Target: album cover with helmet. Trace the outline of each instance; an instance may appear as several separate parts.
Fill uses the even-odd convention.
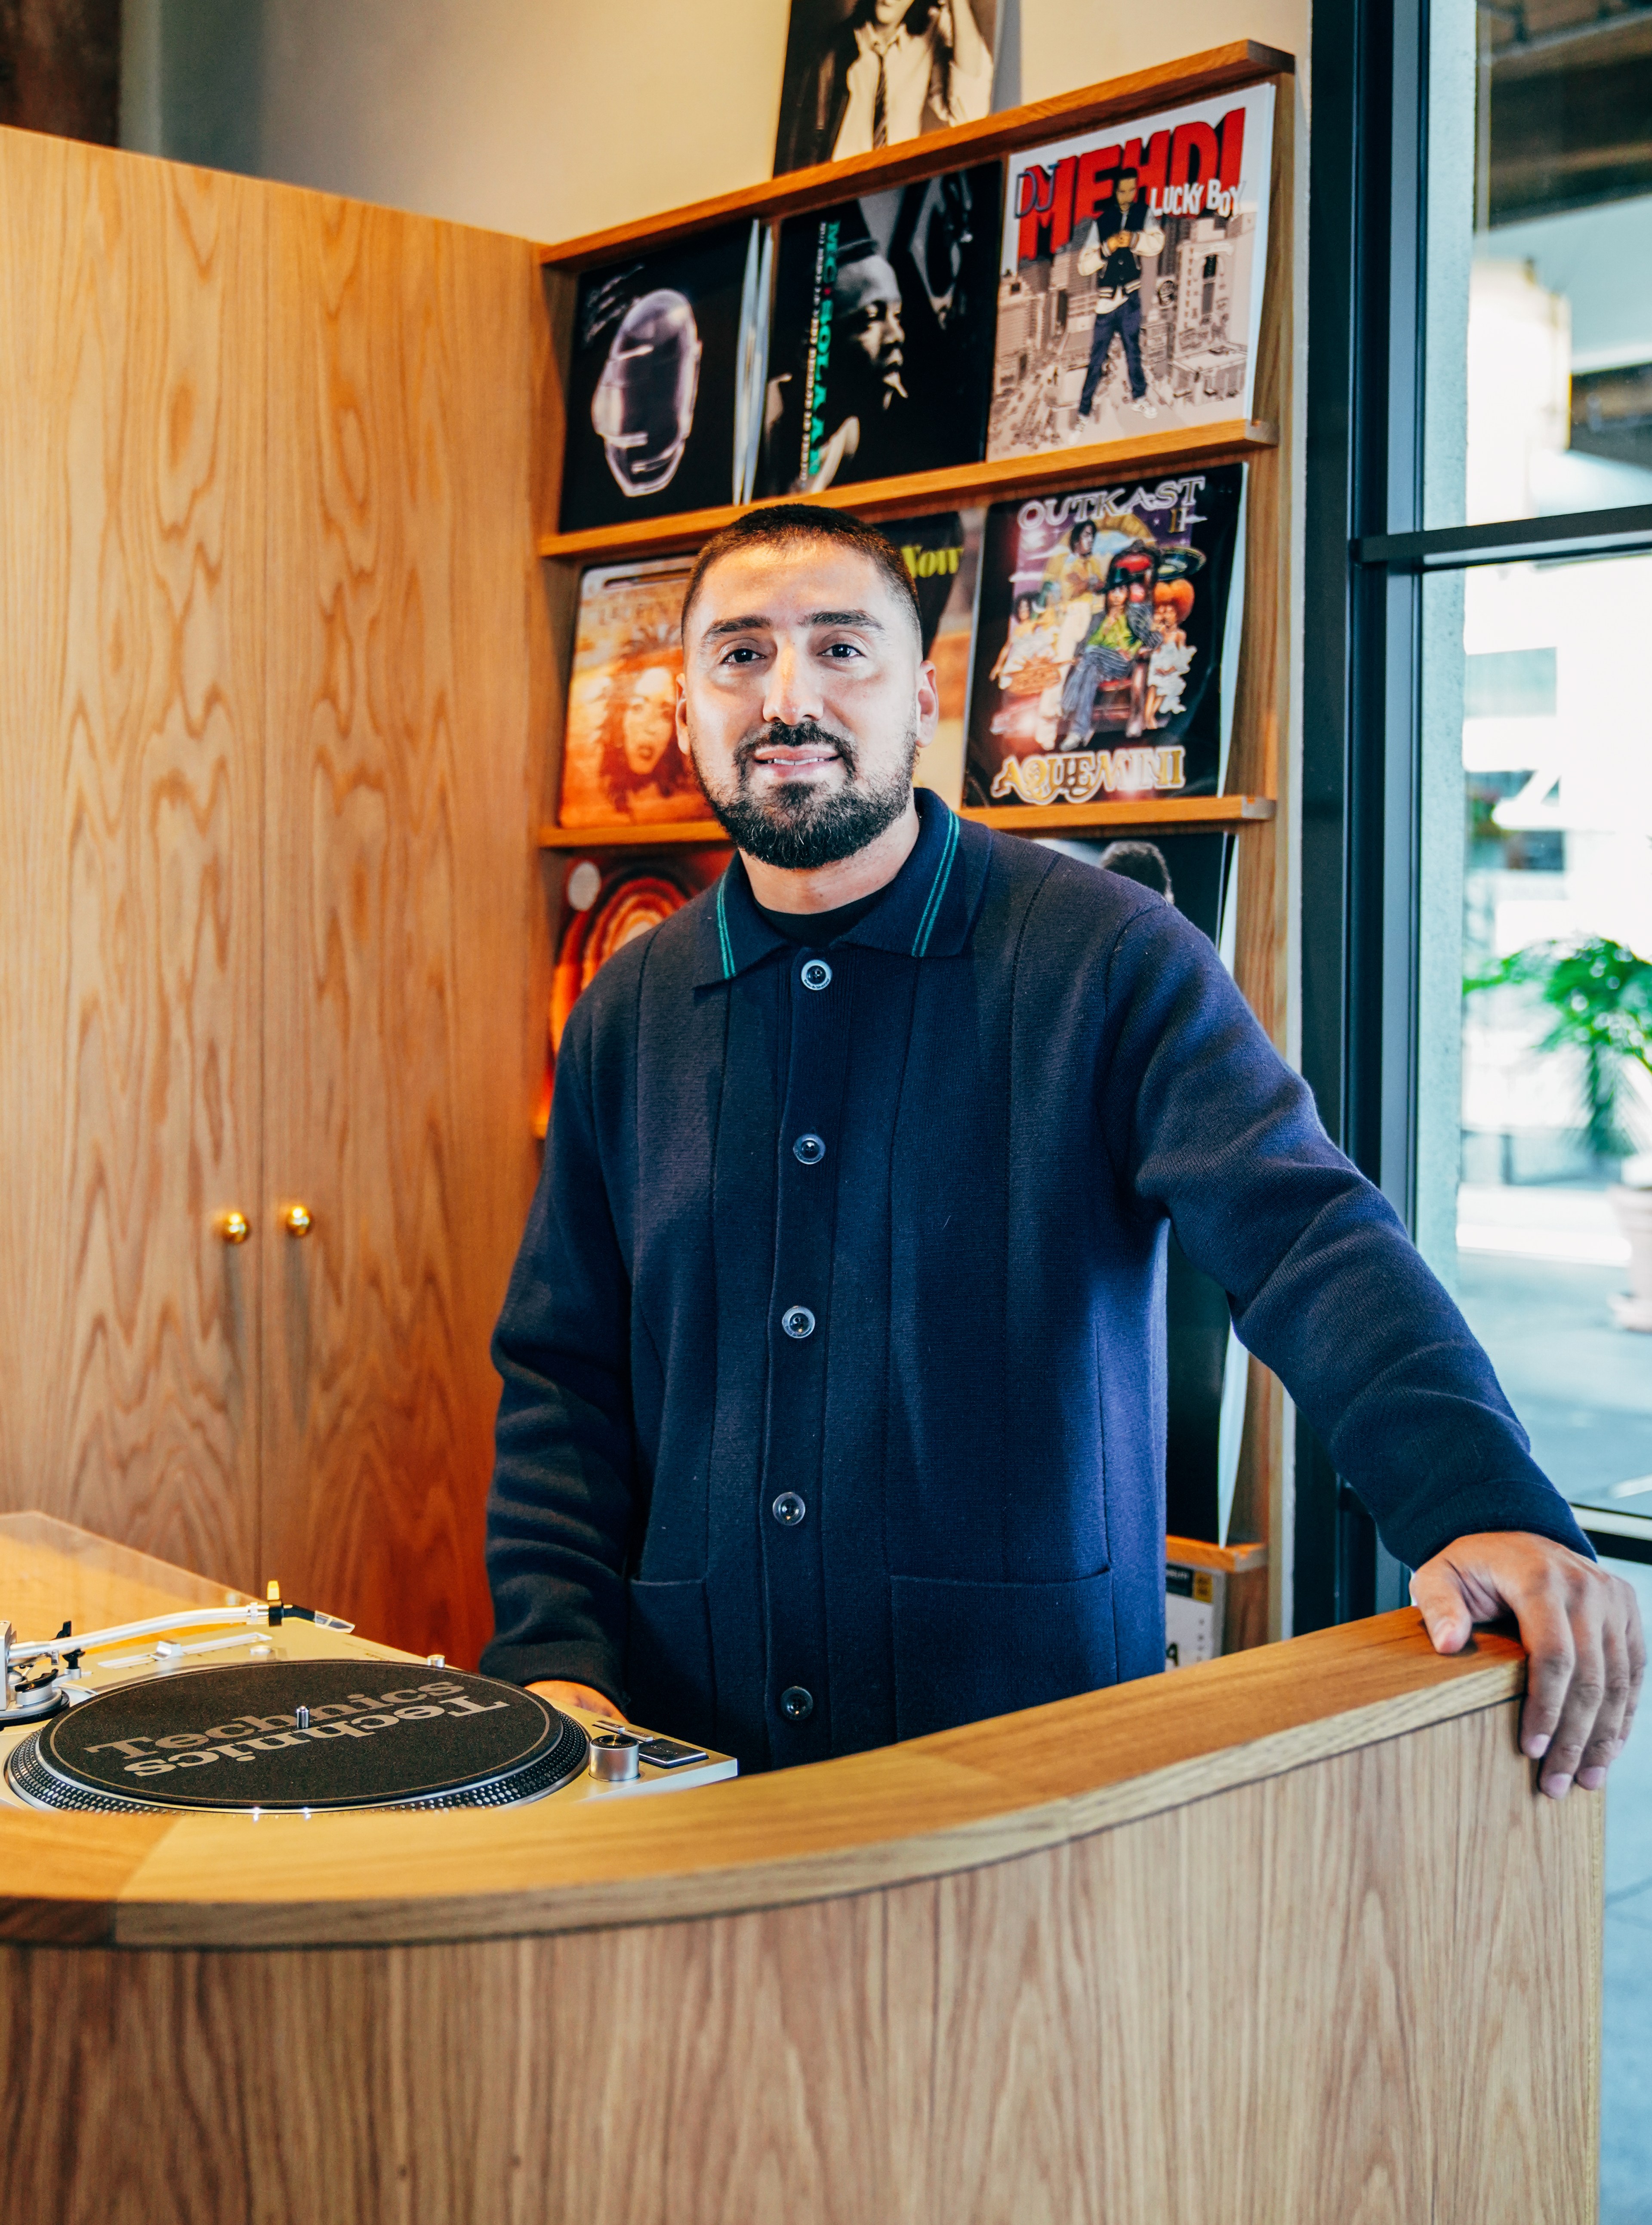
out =
[[[745,501],[750,498],[762,417],[762,387],[773,239],[769,225],[745,220],[672,246],[586,271],[579,282],[568,377],[567,427],[559,523],[565,532]]]
[[[986,453],[993,460],[1250,417],[1265,269],[1275,100],[1274,88],[1265,84],[1011,155],[1002,232],[994,380]]]
[[[784,220],[779,230],[764,412],[761,487],[768,494],[809,496],[832,486],[976,462],[983,457],[991,384],[1002,169],[995,163],[953,172]]]
[[[987,515],[970,707],[965,802],[1042,805],[1218,792],[1223,764],[1225,664],[1238,631],[1234,588],[1244,466],[1233,465],[1138,483],[998,504]]]

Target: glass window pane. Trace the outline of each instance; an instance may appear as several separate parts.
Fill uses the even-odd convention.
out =
[[[1426,521],[1430,526],[1583,511],[1652,502],[1652,9],[1640,0],[1450,0],[1436,14],[1432,35],[1429,260],[1429,459]],[[1465,455],[1456,457],[1453,432],[1465,435]]]
[[[1486,1349],[1548,1475],[1579,1506],[1652,1518],[1652,555],[1479,568],[1424,580],[1422,909],[1419,1119],[1419,1239]],[[1652,2169],[1652,1740],[1643,1723],[1613,1772],[1607,1806],[1608,1910],[1600,2215],[1607,2225],[1640,2217]],[[1652,1604],[1652,1571],[1640,1570],[1643,1595]],[[1435,1107],[1455,1107],[1453,1137]]]

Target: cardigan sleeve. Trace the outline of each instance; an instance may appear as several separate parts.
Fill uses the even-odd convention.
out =
[[[598,1156],[590,1083],[588,1013],[575,1005],[559,1054],[545,1164],[492,1343],[503,1386],[496,1432],[496,1462],[486,1514],[486,1563],[495,1609],[496,1633],[482,1656],[483,1671],[520,1683],[554,1677],[592,1685],[624,1707],[625,1577],[635,1480],[629,1360],[630,1290]]]
[[[1537,1466],[1487,1356],[1384,1198],[1328,1139],[1305,1083],[1280,1059],[1206,939],[1166,904],[1141,908],[1119,932],[1109,961],[1100,1089],[1104,1129],[1115,1173],[1142,1211],[1168,1214],[1185,1253],[1227,1291],[1235,1326],[1245,1346],[1280,1376],[1399,1559],[1415,1568],[1460,1535],[1489,1531],[1535,1531],[1588,1556],[1591,1550],[1565,1501]]]

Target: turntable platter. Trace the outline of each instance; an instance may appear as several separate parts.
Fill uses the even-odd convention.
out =
[[[586,1734],[534,1693],[465,1672],[365,1659],[294,1659],[175,1671],[108,1690],[52,1718],[18,1743],[5,1765],[12,1791],[34,1807],[107,1813],[182,1810],[235,1812],[516,1804],[558,1790],[585,1768]]]

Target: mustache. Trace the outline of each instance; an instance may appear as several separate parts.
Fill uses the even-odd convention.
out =
[[[814,719],[806,719],[794,725],[776,719],[744,740],[734,751],[736,770],[743,778],[748,774],[759,750],[765,748],[824,747],[832,749],[842,760],[851,777],[858,770],[857,751],[851,738],[826,728]]]

